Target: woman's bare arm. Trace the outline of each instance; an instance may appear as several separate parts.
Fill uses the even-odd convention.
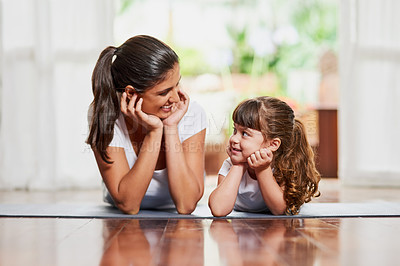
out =
[[[104,182],[116,205],[121,211],[131,214],[135,214],[139,211],[141,202],[146,192],[154,172],[158,158],[160,150],[162,134],[162,127],[158,130],[152,131],[148,134],[145,137],[136,161],[133,167],[130,170],[126,157],[124,149],[119,147],[108,147],[107,151],[111,161],[113,161],[113,164],[108,164],[102,160],[98,152],[94,151],[98,166]]]
[[[169,182],[170,193],[178,212],[182,214],[188,214],[193,212],[202,196],[204,191],[204,146],[206,129],[203,130],[189,138],[182,143],[180,141],[177,126],[164,126],[164,132],[166,155],[166,160]]]

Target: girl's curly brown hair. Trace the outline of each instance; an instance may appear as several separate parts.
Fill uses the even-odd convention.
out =
[[[278,138],[281,140],[281,145],[274,153],[274,157],[271,165],[272,167],[274,176],[277,182],[284,190],[284,198],[286,202],[286,214],[298,214],[301,206],[310,201],[312,197],[318,197],[320,194],[318,190],[318,184],[321,178],[319,173],[316,168],[315,164],[314,153],[307,139],[304,126],[300,121],[296,119],[292,108],[285,102],[273,97],[264,96],[246,100],[240,103],[233,112],[233,121],[239,125],[261,131],[265,140],[269,139]]]

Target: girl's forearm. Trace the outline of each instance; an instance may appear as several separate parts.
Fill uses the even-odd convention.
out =
[[[256,171],[256,175],[263,198],[267,206],[271,212],[275,215],[280,215],[285,213],[286,207],[286,203],[284,199],[283,192],[282,188],[277,183],[273,174],[271,167],[269,167],[261,171]]]
[[[233,165],[226,177],[220,182],[215,190],[210,194],[209,201],[209,206],[211,211],[213,215],[218,217],[227,215],[232,212],[236,199],[238,192],[241,179],[244,173],[245,169],[243,165]]]
[[[203,175],[204,171],[201,173],[197,173],[188,163],[184,151],[182,143],[180,141],[177,126],[164,126],[164,132],[166,155],[166,160],[169,182],[170,193],[177,209],[178,213],[187,214],[192,213],[204,192]],[[200,168],[204,169],[204,165]],[[195,150],[190,152],[196,152]]]

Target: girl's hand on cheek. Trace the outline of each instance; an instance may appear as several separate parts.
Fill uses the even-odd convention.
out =
[[[143,100],[142,98],[138,99],[138,95],[136,92],[128,102],[127,95],[124,91],[121,100],[121,112],[125,115],[131,118],[149,131],[164,127],[163,126],[162,121],[157,116],[145,114],[142,110],[142,106]]]
[[[231,158],[232,155],[231,150],[229,144],[226,148],[226,152],[229,157]]]
[[[237,161],[233,156],[232,158],[232,154],[229,144],[226,148],[226,152],[229,157],[230,158],[233,165],[242,165],[246,167],[247,169],[247,162],[239,161]]]
[[[166,126],[175,126],[178,124],[185,114],[187,112],[190,100],[189,96],[183,91],[179,89],[178,94],[180,99],[179,102],[175,103],[170,116],[163,120],[163,124]]]
[[[262,148],[261,150],[257,151],[247,158],[247,162],[250,168],[259,171],[269,168],[273,158],[273,152],[266,148]]]

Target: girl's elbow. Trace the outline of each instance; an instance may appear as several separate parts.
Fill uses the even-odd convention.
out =
[[[277,216],[278,215],[284,215],[286,212],[286,206],[279,208],[271,208],[270,210],[272,214]]]
[[[272,211],[271,209],[271,213],[276,216],[280,215],[284,215],[285,213],[285,211],[277,210]]]

